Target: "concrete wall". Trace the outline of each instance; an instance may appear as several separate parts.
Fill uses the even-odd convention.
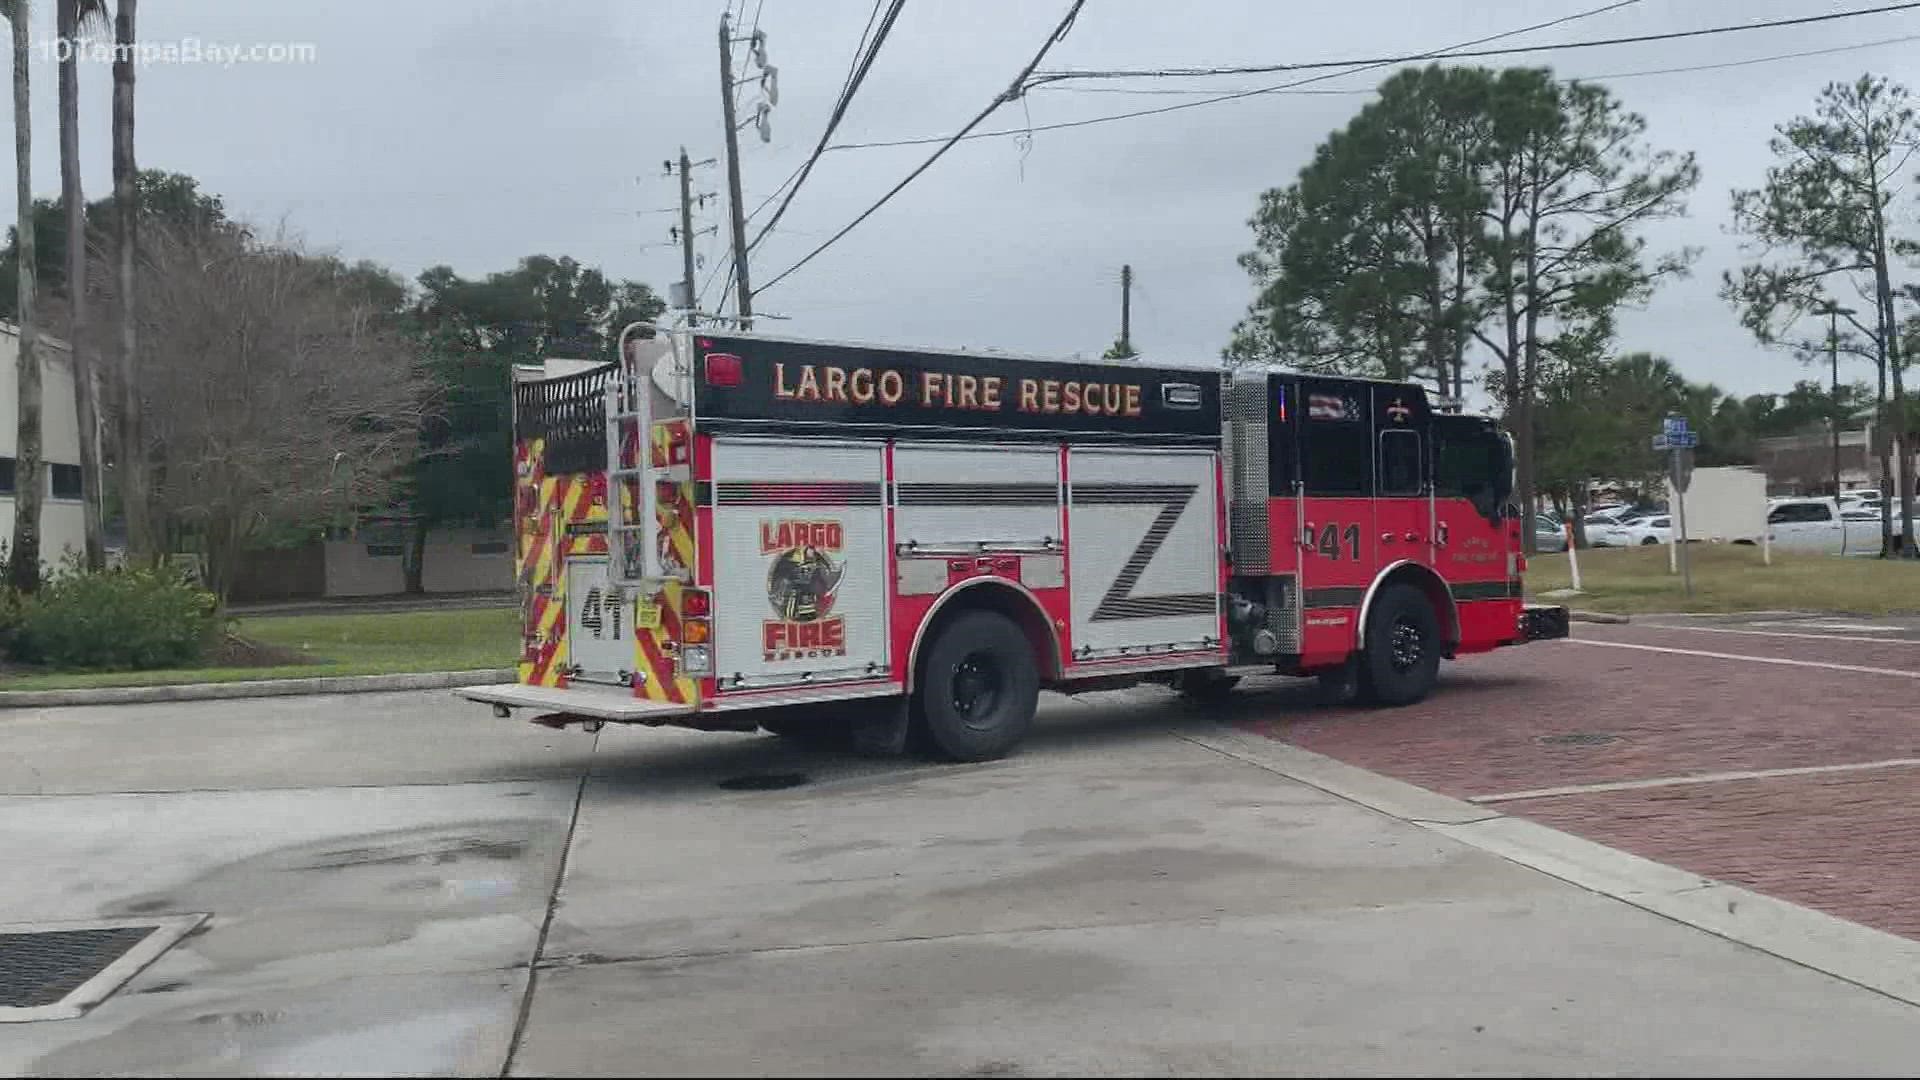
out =
[[[513,588],[513,579],[510,530],[501,529],[483,530],[442,530],[429,535],[423,554],[422,586],[427,593],[467,592],[507,590]]]
[[[38,352],[42,363],[43,460],[42,489],[46,496],[41,521],[42,562],[56,567],[65,551],[80,551],[84,544],[84,511],[79,498],[52,498],[52,465],[79,467],[79,437],[75,411],[73,371],[65,345],[43,336]],[[18,329],[12,323],[0,323],[0,458],[12,459],[16,454]],[[0,495],[0,537],[10,544],[14,523],[14,497],[8,492]]]
[[[405,592],[405,579],[401,544],[366,543],[360,541],[330,540],[324,542],[325,594],[332,597],[397,595]]]

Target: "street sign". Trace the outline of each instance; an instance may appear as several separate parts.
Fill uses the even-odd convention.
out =
[[[1686,418],[1682,416],[1667,416],[1664,421],[1663,434],[1670,438],[1683,437],[1688,434],[1688,426]]]
[[[1697,433],[1683,430],[1677,433],[1666,432],[1652,437],[1652,447],[1656,450],[1663,451],[1697,447],[1699,440]]]

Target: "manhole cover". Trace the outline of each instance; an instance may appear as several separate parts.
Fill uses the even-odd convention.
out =
[[[1618,736],[1602,732],[1575,732],[1541,737],[1538,741],[1544,745],[1582,746],[1591,745],[1601,745],[1617,741]]]
[[[795,773],[782,773],[780,774],[751,774],[729,778],[719,782],[718,786],[723,789],[742,791],[761,791],[785,789],[805,785],[809,779],[806,775]]]
[[[201,922],[206,916],[194,915],[76,923],[0,926],[0,1023],[76,1018],[106,997]]]

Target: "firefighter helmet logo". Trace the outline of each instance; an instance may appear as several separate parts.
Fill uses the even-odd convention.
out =
[[[763,624],[763,657],[764,661],[801,660],[846,655],[844,618],[833,614],[845,564],[832,556],[844,548],[844,526],[838,521],[770,521],[761,523],[761,552],[770,558],[766,582],[767,595],[774,617]]]
[[[808,546],[787,549],[776,555],[769,569],[768,596],[773,609],[780,618],[792,622],[815,622],[831,614],[844,568],[819,548]]]

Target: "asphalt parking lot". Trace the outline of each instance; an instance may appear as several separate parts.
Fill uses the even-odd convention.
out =
[[[1115,1075],[1503,1073],[1910,1074],[1920,1023],[1904,942],[1701,879],[1706,874],[1901,932],[1915,835],[1898,786],[1910,780],[1914,631],[1749,623],[1577,628],[1583,641],[1517,649],[1448,667],[1442,692],[1420,707],[1377,714],[1319,707],[1302,684],[1277,681],[1204,715],[1155,690],[1050,700],[1034,740],[1016,758],[974,767],[862,760],[802,750],[776,738],[609,729],[597,737],[500,720],[438,692],[24,711],[0,715],[0,924],[205,913],[207,921],[81,1019],[0,1025],[0,1074]],[[1805,957],[1797,943],[1817,939],[1888,957],[1886,984]],[[1528,818],[1686,868],[1674,871],[1533,825]],[[1621,875],[1619,888],[1585,884],[1561,862]],[[1765,915],[1768,938],[1737,931],[1750,910]],[[1780,646],[1816,665],[1765,663]],[[1468,800],[1431,796],[1375,772]]]

